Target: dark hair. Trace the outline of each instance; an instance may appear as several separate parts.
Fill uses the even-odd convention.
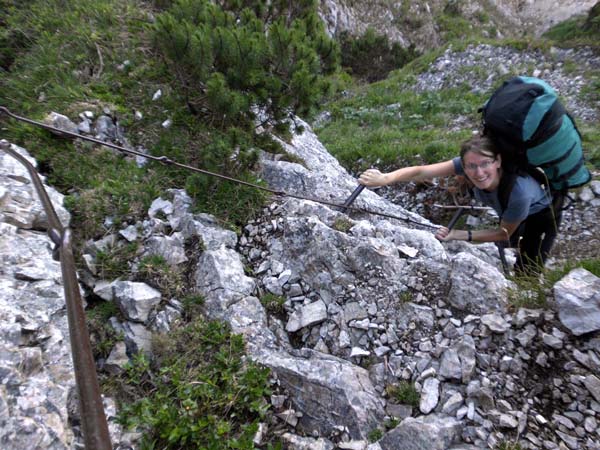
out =
[[[467,152],[473,152],[483,156],[492,157],[495,159],[497,158],[500,152],[496,146],[490,138],[486,136],[479,135],[475,135],[466,141],[461,145],[460,158],[464,163],[464,157]]]

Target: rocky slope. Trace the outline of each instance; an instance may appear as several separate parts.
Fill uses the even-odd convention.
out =
[[[548,310],[508,309],[513,286],[500,272],[494,245],[442,244],[432,237],[432,224],[367,190],[357,199],[357,206],[409,218],[411,222],[355,213],[347,215],[334,208],[305,200],[277,199],[239,236],[220,228],[212,217],[191,212],[191,200],[183,191],[173,190],[154,202],[144,221],[114,230],[104,240],[88,243],[85,259],[89,269],[81,275],[87,292],[118,305],[124,319],[111,318],[109,322],[124,338],[99,367],[117,372],[137,350],[152,354],[152,333],[167,333],[178,324],[182,304],[140,282],[98,279],[94,263],[96,251],[137,241],[141,246],[140,255],[159,254],[172,265],[192,265],[194,289],[206,298],[205,316],[228,321],[235,332],[245,335],[249,356],[272,369],[276,394],[271,398],[273,417],[262,429],[279,433],[289,449],[483,449],[518,441],[523,449],[599,449],[600,381],[596,374],[600,368],[600,279],[583,270],[575,270],[547,292]],[[305,124],[306,132],[281,145],[305,162],[301,165],[262,157],[263,177],[272,187],[308,196],[318,190],[320,199],[342,201],[355,186],[355,179],[344,171]],[[27,406],[11,391],[6,391],[4,417],[13,417],[18,404],[26,421],[10,428],[17,436],[32,419],[49,426],[39,412],[45,400],[28,397]],[[259,299],[268,293],[284,298],[284,315],[267,313]],[[391,394],[404,382],[413,384],[418,396],[417,405]],[[19,373],[19,383],[27,385],[51,369],[42,367],[36,371]],[[3,342],[7,342],[14,328],[24,326],[15,315],[2,330]],[[14,342],[6,354],[22,354],[24,343]],[[70,439],[69,434],[54,443],[55,448],[66,448]],[[190,242],[200,242],[200,252],[185,252]],[[66,414],[57,419],[69,431]],[[55,408],[66,411],[66,397]],[[118,429],[112,428],[115,441],[122,439]],[[61,315],[47,313],[51,320],[61,320]],[[3,246],[13,239],[4,235]],[[591,192],[600,197],[597,184]]]
[[[87,294],[118,305],[123,318],[108,321],[124,338],[99,365],[102,370],[118,372],[137,350],[152,354],[152,334],[167,334],[180,323],[181,302],[140,282],[100,278],[94,263],[99,250],[139,242],[141,255],[160,254],[172,267],[191,266],[194,290],[206,297],[205,317],[227,320],[235,332],[245,335],[249,356],[272,369],[275,393],[271,399],[273,417],[262,429],[279,433],[289,449],[483,449],[516,442],[524,449],[600,449],[600,279],[581,269],[571,272],[544,295],[549,305],[544,309],[511,308],[508,303],[516,295],[513,284],[502,275],[495,246],[456,242],[443,245],[432,236],[433,223],[417,214],[428,192],[400,192],[403,207],[371,191],[362,192],[355,205],[410,219],[406,221],[359,213],[344,214],[340,209],[309,201],[277,197],[239,236],[221,228],[213,217],[192,212],[191,200],[184,191],[172,190],[154,202],[145,219],[133,224],[112,226],[103,240],[88,243],[81,280]],[[2,312],[0,373],[7,382],[0,390],[0,419],[4,441],[18,449],[30,448],[34,438],[45,448],[71,448],[77,434],[69,420],[67,389],[73,385],[56,263],[52,263],[47,241],[34,230],[44,229],[29,181],[19,168],[2,160],[1,181]],[[598,108],[576,95],[586,80],[564,74],[559,59],[481,46],[462,52],[447,52],[416,80],[415,89],[437,89],[465,81],[465,72],[456,69],[485,60],[491,69],[484,78],[468,78],[475,88],[490,87],[505,68],[533,63],[566,98],[575,115],[597,120]],[[356,186],[356,179],[339,166],[306,124],[306,132],[281,145],[305,164],[285,162],[264,154],[261,161],[263,179],[273,188],[341,203]],[[586,190],[572,223],[580,219],[591,234],[584,236],[589,248],[594,249],[600,187],[597,181]],[[283,310],[271,315],[259,301],[267,293],[284,298]],[[416,388],[416,404],[393,394],[403,382]],[[583,50],[567,54],[589,63],[592,69],[599,61]],[[95,134],[110,117],[89,119],[90,133]],[[119,428],[113,427],[114,442],[123,441]],[[27,436],[27,442],[15,441],[12,436]],[[196,252],[187,251],[195,241]]]
[[[5,449],[38,449],[59,450],[72,448],[81,436],[79,416],[77,412],[75,384],[60,263],[52,258],[53,244],[47,235],[48,223],[42,206],[25,167],[0,149],[0,379],[0,445]],[[62,205],[63,196],[51,187],[45,186],[60,219],[66,227],[71,216]],[[111,399],[104,399],[107,416],[114,420],[115,406]],[[13,149],[35,163],[24,149],[14,146]],[[118,440],[118,428],[111,420],[111,430]]]
[[[359,36],[369,27],[373,28],[405,46],[413,45],[420,50],[437,47],[444,42],[443,29],[440,25],[439,18],[442,13],[446,12],[466,18],[471,27],[480,28],[491,38],[499,37],[522,36],[526,30],[531,35],[539,35],[553,25],[574,15],[586,13],[596,2],[596,0],[545,0],[541,1],[521,0],[468,0],[464,1],[442,0],[416,1],[370,1],[324,0],[320,3],[320,13],[331,35],[345,31]]]

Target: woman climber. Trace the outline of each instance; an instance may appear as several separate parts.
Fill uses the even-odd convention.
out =
[[[539,272],[545,263],[557,234],[560,218],[559,212],[563,197],[557,197],[553,204],[551,195],[530,174],[510,171],[503,166],[501,154],[488,137],[476,135],[461,145],[460,156],[448,161],[427,165],[404,167],[388,173],[383,173],[376,169],[369,169],[360,175],[359,182],[368,187],[378,187],[400,182],[420,181],[437,177],[465,175],[472,184],[475,198],[482,203],[493,208],[500,217],[499,228],[476,230],[459,230],[442,227],[437,231],[435,237],[441,241],[458,240],[478,242],[496,242],[503,246],[507,242],[518,249],[515,270],[519,272]]]

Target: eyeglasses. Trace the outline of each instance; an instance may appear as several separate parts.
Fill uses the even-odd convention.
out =
[[[467,170],[471,172],[476,172],[478,167],[479,168],[483,170],[489,168],[495,161],[496,163],[496,159],[489,159],[485,160],[480,164],[469,163],[464,166],[465,170]]]

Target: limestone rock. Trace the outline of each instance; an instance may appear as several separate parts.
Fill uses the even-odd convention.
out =
[[[467,253],[459,253],[452,260],[453,271],[451,276],[452,280],[452,285],[449,295],[449,301],[455,307],[470,313],[477,314],[487,313],[491,311],[503,311],[507,303],[507,291],[509,284],[503,275],[497,268],[487,264]]]
[[[431,414],[431,415],[415,418],[410,417],[402,421],[399,426],[387,433],[379,442],[382,450],[445,450],[450,448],[452,444],[459,443],[462,426],[460,422],[454,418]]]
[[[161,294],[160,292],[144,283],[125,281],[118,281],[113,284],[114,299],[127,319],[139,322],[147,322],[150,312],[161,302]]]
[[[572,271],[562,279],[554,285],[554,291],[558,308],[559,317],[564,326],[568,328],[574,335],[580,335],[600,329],[600,279],[584,269],[579,268]]]
[[[439,391],[440,381],[436,378],[432,377],[426,379],[423,386],[423,390],[421,394],[420,409],[423,414],[429,414],[437,405],[439,401]]]
[[[291,332],[295,332],[302,328],[321,322],[327,318],[327,311],[325,303],[319,300],[319,301],[303,306],[291,315],[286,326],[286,331]]]

